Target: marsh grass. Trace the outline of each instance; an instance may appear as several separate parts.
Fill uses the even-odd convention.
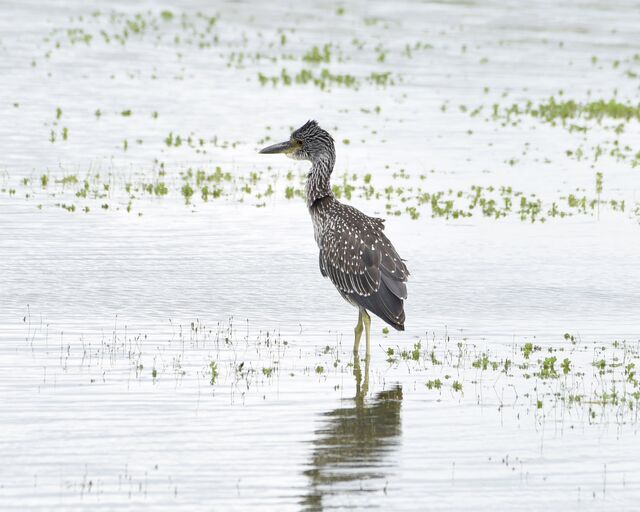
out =
[[[277,201],[303,200],[306,176],[289,171],[285,173],[259,170],[241,174],[224,170],[218,166],[214,169],[192,168],[172,174],[163,165],[151,173],[141,173],[129,176],[125,182],[116,174],[88,173],[83,176],[75,173],[55,175],[50,172],[33,178],[23,178],[13,184],[9,178],[0,192],[34,202],[41,209],[43,204],[63,208],[71,212],[80,211],[89,212],[98,207],[140,213],[149,200],[180,200],[187,205],[204,207],[209,201],[220,200],[247,203],[259,207],[264,207]],[[345,173],[334,176],[333,193],[338,199],[348,201],[358,200],[371,202],[373,210],[382,211],[388,216],[407,216],[415,221],[425,217],[449,220],[461,220],[479,217],[497,220],[511,218],[533,223],[578,216],[599,217],[602,209],[612,215],[638,216],[639,203],[629,207],[624,197],[603,198],[604,174],[597,172],[593,194],[568,192],[552,199],[544,200],[536,194],[514,189],[510,186],[491,186],[471,185],[466,189],[437,190],[430,187],[425,175],[420,175],[416,181],[404,168],[391,174],[392,182],[383,177],[378,180],[370,174]]]
[[[535,421],[566,422],[572,424],[637,424],[640,401],[640,383],[637,372],[640,361],[640,341],[587,342],[570,334],[554,339],[521,340],[506,344],[463,338],[456,340],[433,333],[413,342],[390,346],[395,339],[374,340],[372,377],[382,373],[384,379],[423,383],[415,392],[442,402],[465,400],[480,407],[494,406],[499,411],[505,409],[515,415],[531,416]],[[208,326],[197,319],[186,325],[170,324],[170,335],[165,337],[134,332],[116,322],[111,332],[76,337],[55,332],[55,327],[32,323],[29,311],[25,317],[25,353],[46,369],[41,386],[79,379],[86,385],[135,381],[152,386],[168,381],[192,394],[208,388],[213,399],[221,393],[231,399],[273,395],[283,378],[317,386],[326,382],[336,390],[353,371],[351,347],[337,339],[335,343],[317,346],[308,341],[252,328],[248,321],[236,325],[233,319]]]
[[[493,103],[490,107],[481,105],[472,110],[464,105],[459,106],[462,112],[468,112],[472,118],[484,113],[489,112],[484,121],[498,122],[503,128],[526,127],[534,127],[538,123],[550,126],[563,128],[568,132],[582,135],[583,141],[578,146],[564,151],[567,157],[580,161],[590,158],[594,166],[606,156],[617,162],[626,162],[632,168],[637,168],[640,164],[640,152],[634,144],[623,142],[622,137],[625,132],[637,132],[640,121],[640,104],[629,101],[621,101],[616,97],[607,100],[603,99],[580,101],[564,98],[564,91],[559,91],[558,97],[552,96],[542,101],[528,100],[523,102],[507,104]],[[604,139],[604,134],[614,134],[612,139]]]

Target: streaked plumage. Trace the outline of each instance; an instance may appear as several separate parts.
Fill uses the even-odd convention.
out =
[[[404,330],[405,315],[403,305],[407,295],[406,282],[410,272],[384,233],[384,220],[370,217],[356,209],[337,200],[331,190],[330,178],[335,162],[335,147],[332,137],[314,121],[310,121],[292,133],[290,140],[264,149],[262,153],[285,153],[292,158],[309,160],[313,163],[307,179],[306,190],[307,204],[313,223],[315,239],[319,248],[319,264],[322,275],[328,277],[344,298],[360,309],[359,323],[356,329],[356,351],[362,329],[362,319],[364,318],[368,342],[368,317],[365,310],[370,311],[398,330]]]
[[[317,200],[309,208],[313,222],[316,240],[320,251],[319,257],[320,269],[323,276],[328,277],[344,298],[356,306],[361,306],[372,312],[397,329],[404,330],[405,314],[403,308],[403,301],[407,296],[406,282],[409,271],[384,233],[384,220],[367,216],[353,207],[343,204],[330,195]]]

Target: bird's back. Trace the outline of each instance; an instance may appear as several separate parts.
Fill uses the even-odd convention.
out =
[[[384,220],[367,216],[355,208],[341,203],[332,196],[326,196],[314,202],[309,208],[312,218],[316,240],[320,250],[320,269],[323,275],[329,278],[346,300],[358,306],[363,307],[375,314],[398,330],[404,330],[405,313],[403,307],[403,302],[407,295],[406,283],[409,272],[404,262],[384,233]]]

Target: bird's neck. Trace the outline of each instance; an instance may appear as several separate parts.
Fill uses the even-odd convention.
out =
[[[325,158],[313,161],[311,169],[308,175],[306,186],[306,190],[307,206],[310,207],[318,200],[324,197],[333,196],[330,183],[330,177],[333,170],[334,162],[334,158],[330,155]]]

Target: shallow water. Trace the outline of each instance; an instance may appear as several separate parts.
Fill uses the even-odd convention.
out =
[[[581,144],[588,149],[613,137],[605,122],[582,134],[527,119],[515,127],[461,111],[496,102],[542,101],[561,90],[572,99],[600,98],[636,102],[640,81],[623,72],[636,69],[638,12],[633,2],[544,4],[394,2],[393,9],[383,2],[327,6],[305,2],[279,7],[230,2],[214,7],[189,1],[158,29],[131,35],[124,45],[104,42],[99,31],[115,32],[123,26],[113,12],[163,21],[156,5],[102,4],[98,18],[81,2],[50,2],[45,14],[37,3],[15,2],[2,7],[10,16],[0,17],[0,190],[0,507],[4,510],[95,509],[214,510],[317,510],[335,508],[398,510],[500,509],[633,510],[640,496],[636,366],[640,366],[640,294],[637,168],[614,158],[576,160],[565,153]],[[551,202],[573,192],[595,196],[595,172],[604,172],[604,197],[627,202],[624,213],[610,210],[532,223],[511,215],[504,219],[389,216],[385,201],[354,196],[350,202],[366,212],[387,217],[387,232],[411,269],[406,332],[389,332],[374,318],[371,361],[354,360],[351,350],[356,314],[320,275],[310,221],[301,198],[285,198],[286,172],[304,176],[307,164],[255,153],[263,144],[280,139],[311,116],[336,135],[339,173],[372,173],[374,182],[439,190],[508,185]],[[218,166],[238,177],[272,167],[275,193],[266,199],[239,195],[185,205],[179,171]],[[308,66],[298,58],[313,47],[333,43],[332,73],[354,73],[361,87],[260,86],[258,72],[271,76]],[[164,197],[137,195],[129,213],[123,183],[138,178],[157,181],[162,162],[171,191]],[[102,198],[75,196],[79,186],[55,184],[72,173],[82,179],[99,171],[111,188]],[[205,154],[186,144],[168,147],[168,134],[205,138]],[[90,43],[70,44],[63,30],[80,27],[94,35]],[[381,88],[365,81],[371,72],[391,72],[396,84]],[[638,123],[632,118],[618,137],[623,145],[638,139]],[[217,43],[200,48],[188,40],[218,35]],[[218,16],[210,33],[197,11]],[[406,43],[431,45],[403,57]],[[72,213],[57,206],[61,201],[78,205]],[[43,173],[51,177],[48,187],[38,185]]]

